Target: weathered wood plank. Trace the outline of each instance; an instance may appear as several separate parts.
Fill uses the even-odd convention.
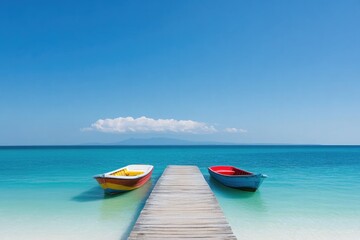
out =
[[[208,239],[236,239],[214,195],[202,175],[197,166],[168,166],[154,188],[132,230],[128,239],[184,239],[184,238],[191,239],[195,238]]]

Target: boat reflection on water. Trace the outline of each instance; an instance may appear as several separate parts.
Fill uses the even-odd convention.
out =
[[[114,217],[119,218],[125,218],[127,219],[140,211],[144,205],[146,200],[150,193],[152,188],[152,179],[147,182],[140,188],[136,189],[132,191],[122,193],[115,195],[111,195],[103,194],[104,198],[104,201],[101,201],[100,210],[101,218],[106,220],[107,219],[112,220]]]
[[[216,180],[209,176],[206,176],[206,180],[208,181],[210,187],[213,191],[222,206],[222,208],[226,208],[226,205],[231,205],[235,204],[240,207],[233,209],[235,211],[242,209],[241,212],[245,209],[260,212],[267,212],[266,201],[262,198],[261,191],[253,192],[249,192],[243,191],[225,186]]]

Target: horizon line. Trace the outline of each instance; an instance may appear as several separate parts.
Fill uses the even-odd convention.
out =
[[[22,147],[26,148],[35,147],[204,147],[209,146],[228,147],[251,146],[334,146],[332,147],[341,146],[347,146],[352,147],[360,146],[360,144],[305,144],[277,143],[271,144],[273,143],[259,143],[249,144],[245,143],[243,144],[237,143],[231,144],[232,143],[228,144],[52,144],[46,145],[48,144],[25,145],[0,145],[0,148],[11,148]]]

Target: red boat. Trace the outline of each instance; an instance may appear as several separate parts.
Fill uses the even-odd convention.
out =
[[[209,174],[218,181],[224,185],[229,187],[236,188],[241,190],[255,192],[267,176],[263,174],[256,174],[237,168],[233,166],[213,166],[208,168]]]

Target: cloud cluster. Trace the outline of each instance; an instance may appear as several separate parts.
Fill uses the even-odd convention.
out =
[[[225,128],[224,131],[228,133],[246,133],[247,131],[248,130],[237,128]]]
[[[82,130],[94,130],[102,132],[115,133],[123,133],[140,132],[144,133],[151,132],[162,132],[185,133],[212,133],[217,131],[214,127],[205,123],[189,120],[162,119],[154,119],[143,116],[138,118],[128,117],[122,117],[111,119],[100,119],[93,123],[90,128],[86,128]]]
[[[148,133],[152,132],[165,133],[191,133],[195,134],[214,133],[218,132],[235,133],[243,133],[248,132],[244,129],[232,128],[226,128],[220,131],[213,126],[206,123],[189,120],[161,119],[154,119],[143,116],[138,118],[128,117],[120,117],[112,119],[100,119],[93,123],[90,127],[81,129],[84,131],[96,131],[108,133]]]

